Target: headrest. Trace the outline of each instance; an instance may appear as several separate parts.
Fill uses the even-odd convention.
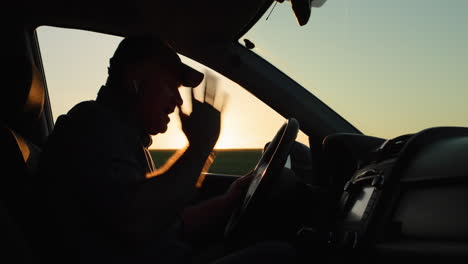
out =
[[[3,84],[1,88],[3,102],[0,103],[0,115],[2,120],[11,125],[20,122],[30,122],[38,119],[43,111],[45,94],[44,84],[40,73],[32,62],[30,58],[22,55],[16,56],[7,56],[1,63],[1,72]]]

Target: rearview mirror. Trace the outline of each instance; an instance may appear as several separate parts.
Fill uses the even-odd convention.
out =
[[[292,8],[300,26],[306,25],[309,20],[311,13],[312,6],[313,7],[318,8],[322,6],[326,1],[327,0],[287,0],[291,2]],[[276,0],[276,1],[281,3],[285,1],[285,0]]]

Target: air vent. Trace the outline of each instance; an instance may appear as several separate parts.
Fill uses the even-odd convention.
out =
[[[380,162],[380,161],[394,158],[398,156],[402,149],[406,144],[409,139],[414,135],[412,134],[406,134],[386,141],[378,148],[373,152],[373,154],[375,162]]]
[[[361,168],[369,164],[376,163],[386,160],[392,159],[397,157],[407,142],[414,134],[406,134],[386,141],[376,149],[374,151],[370,152],[368,156],[360,163],[359,167]]]

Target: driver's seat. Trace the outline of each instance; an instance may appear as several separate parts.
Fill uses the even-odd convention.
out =
[[[3,171],[0,186],[0,221],[1,225],[0,248],[0,263],[32,263],[33,256],[31,246],[32,235],[35,218],[32,214],[33,205],[32,184],[40,154],[40,149],[31,139],[35,133],[39,129],[40,117],[43,109],[45,92],[41,76],[29,57],[23,54],[3,56],[0,72],[3,76],[4,84],[2,91],[3,102],[0,106],[0,147],[1,167]],[[36,143],[41,139],[35,138]]]

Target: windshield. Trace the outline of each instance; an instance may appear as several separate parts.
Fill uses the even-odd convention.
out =
[[[380,0],[329,0],[320,8],[314,8],[308,24],[300,28],[293,14],[290,2],[278,3],[268,18],[271,8],[264,15],[239,41],[244,44],[243,38],[247,38],[255,44],[253,51],[269,61],[323,101],[364,133],[370,135],[389,138],[408,133],[412,133],[433,126],[468,126],[468,107],[465,102],[468,97],[468,17],[465,13],[468,9],[468,2],[460,0],[446,1],[424,0],[396,0],[392,1]]]

